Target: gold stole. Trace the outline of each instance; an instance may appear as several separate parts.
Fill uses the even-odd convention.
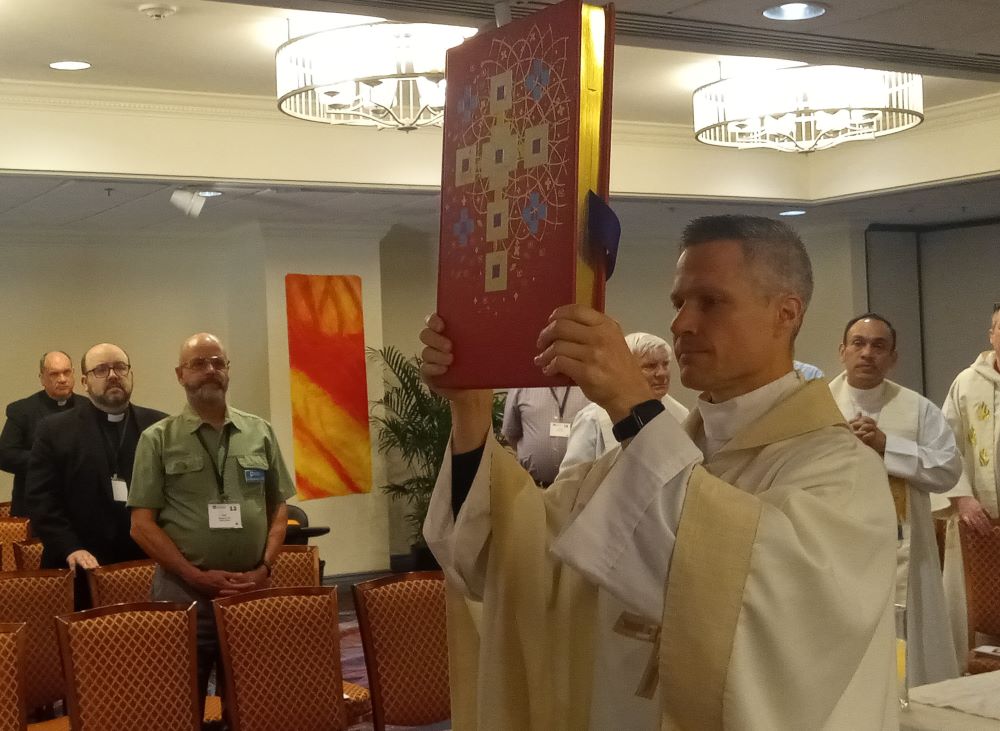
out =
[[[878,419],[878,426],[885,434],[892,434],[916,442],[919,436],[919,399],[914,392],[902,388],[893,382],[887,380],[885,388],[885,401]],[[902,478],[889,476],[889,485],[896,511],[897,522],[902,524],[908,521],[907,484]]]

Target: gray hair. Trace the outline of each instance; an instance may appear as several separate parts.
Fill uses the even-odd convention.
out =
[[[625,340],[630,350],[634,356],[640,357],[654,350],[663,348],[665,350],[669,359],[672,359],[673,353],[671,346],[664,339],[652,334],[641,332],[634,332],[625,336]]]
[[[755,265],[753,269],[757,280],[768,296],[792,292],[802,300],[804,313],[808,306],[813,292],[813,276],[809,256],[800,238],[793,229],[783,222],[763,217],[740,215],[723,215],[697,218],[690,222],[684,230],[679,251],[701,244],[724,240],[732,240],[740,243],[745,260]]]

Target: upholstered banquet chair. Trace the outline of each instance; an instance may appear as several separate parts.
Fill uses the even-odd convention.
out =
[[[105,565],[88,571],[88,580],[93,606],[98,607],[124,603],[146,602],[150,599],[155,563],[150,560],[138,560]]]
[[[447,720],[451,717],[450,706],[445,591],[442,572],[414,572],[377,579],[357,584],[353,587],[356,608],[372,697],[372,714],[375,731],[382,731],[386,725],[419,726]]]
[[[27,540],[29,541],[14,542],[12,546],[16,570],[19,571],[35,571],[41,569],[41,560],[43,547],[41,541],[37,540]]]
[[[30,710],[50,706],[56,701],[64,698],[65,690],[54,617],[73,611],[73,574],[67,569],[0,573],[0,622],[26,622],[24,675],[26,707]]]
[[[67,702],[72,731],[200,731],[201,712],[198,694],[195,644],[196,630],[195,606],[168,602],[144,602],[109,606],[60,616],[57,622],[59,639],[67,681]]]
[[[321,584],[319,550],[317,546],[303,545],[285,545],[279,550],[272,569],[271,582],[271,587],[319,586]]]
[[[26,727],[26,710],[24,702],[24,689],[22,665],[24,656],[24,648],[27,626],[23,623],[0,623],[0,731],[23,731]]]
[[[363,688],[342,682],[340,655],[340,634],[335,587],[297,587],[260,590],[214,600],[226,687],[225,698],[233,731],[273,731],[277,729],[294,729],[298,731],[329,731],[346,728],[352,721],[344,696]]]
[[[974,646],[976,633],[1000,637],[1000,518],[992,518],[993,530],[989,536],[981,536],[959,521],[959,528],[965,575],[969,638],[970,647]],[[970,650],[967,661],[968,672],[972,674],[1000,670],[1000,658],[983,655]]]
[[[11,504],[10,500],[5,502],[0,502],[0,518],[7,517],[11,517]]]
[[[15,571],[16,567],[12,545],[15,542],[22,542],[30,539],[30,519],[21,517],[0,517],[0,547],[2,551],[0,567],[3,571]]]

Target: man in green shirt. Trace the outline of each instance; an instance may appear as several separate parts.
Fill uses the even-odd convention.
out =
[[[167,418],[142,433],[137,447],[128,504],[131,509],[131,536],[158,564],[153,584],[152,599],[198,603],[198,661],[199,689],[204,700],[211,669],[217,665],[218,645],[211,599],[268,586],[272,564],[284,540],[287,520],[286,500],[295,492],[272,429],[265,420],[226,405],[230,365],[223,345],[215,335],[200,332],[183,342],[176,377],[186,392],[188,404],[180,414]]]

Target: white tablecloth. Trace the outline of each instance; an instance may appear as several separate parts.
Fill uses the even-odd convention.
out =
[[[1000,671],[963,677],[910,689],[910,707],[900,714],[900,727],[906,731],[1000,731]]]

